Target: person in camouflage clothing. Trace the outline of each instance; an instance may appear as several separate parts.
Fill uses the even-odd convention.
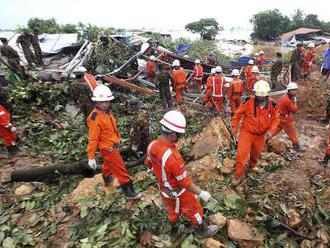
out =
[[[168,71],[167,72],[162,64],[159,64],[159,71],[156,75],[156,81],[158,85],[160,96],[162,103],[164,109],[168,109],[172,107],[171,95],[170,88],[170,81],[171,77]]]
[[[147,149],[148,144],[151,142],[150,121],[150,117],[148,112],[142,109],[139,109],[132,123],[130,132],[129,136],[130,140],[131,148],[133,152],[145,152]]]
[[[28,63],[29,68],[33,67],[33,63],[35,63],[37,64],[35,56],[32,51],[31,48],[31,36],[30,32],[26,29],[24,29],[22,34],[17,37],[16,44],[19,48],[21,46],[22,49],[25,57]]]
[[[41,48],[39,42],[38,36],[39,34],[39,30],[36,28],[34,28],[32,34],[28,37],[30,37],[30,42],[34,50],[35,58],[36,58],[36,62],[38,66],[44,66],[43,60],[42,57],[42,53]]]
[[[298,43],[297,46],[297,48],[293,51],[292,56],[290,61],[291,65],[291,81],[296,81],[300,78],[301,74],[301,65],[303,64],[304,60],[304,56],[302,50],[303,47],[302,44]]]
[[[280,74],[282,70],[283,66],[282,54],[280,53],[276,53],[276,58],[273,62],[271,69],[271,83],[272,89],[277,90],[279,90],[280,86],[279,86],[277,81],[278,77]]]
[[[7,59],[7,64],[8,62],[9,69],[13,70],[17,75],[23,79],[28,79],[28,75],[26,73],[24,68],[20,63],[20,59],[18,54],[10,45],[9,47],[8,40],[5,38],[0,38],[0,39],[3,44],[0,48],[0,54]]]

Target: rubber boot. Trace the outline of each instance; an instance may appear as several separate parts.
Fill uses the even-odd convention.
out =
[[[295,143],[297,144],[293,144],[293,149],[298,152],[300,150],[300,146],[299,143]]]
[[[323,166],[327,166],[330,158],[330,156],[329,156],[326,154],[321,162],[323,164],[325,165]]]
[[[121,185],[121,188],[127,200],[136,200],[141,198],[142,196],[142,194],[141,193],[137,193],[134,188],[133,183],[131,180],[130,182],[129,182],[125,184]]]
[[[174,242],[175,242],[181,238],[184,233],[185,229],[185,226],[182,224],[181,224],[177,221],[172,224],[171,225],[171,241]]]
[[[111,175],[107,175],[107,176],[102,175],[102,176],[104,183],[105,187],[110,186],[112,183],[114,179]]]
[[[7,147],[6,147],[9,154],[10,155],[16,155],[18,151],[18,147],[17,149],[16,145],[12,145]]]
[[[193,229],[195,233],[204,237],[211,237],[215,235],[216,235],[220,228],[216,225],[208,225],[204,223],[200,225],[194,225]]]

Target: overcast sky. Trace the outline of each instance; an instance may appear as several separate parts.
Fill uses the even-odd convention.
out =
[[[238,26],[246,28],[250,27],[249,20],[253,14],[264,10],[277,8],[284,14],[291,16],[295,9],[301,8],[305,13],[313,13],[318,15],[320,20],[330,21],[330,0],[324,0],[232,0],[228,1],[214,0],[189,0],[166,0],[162,1],[142,0],[73,0],[0,0],[0,29],[14,29],[19,25],[26,25],[28,19],[32,17],[47,18],[54,17],[60,24],[84,22],[106,27],[110,26],[118,28],[175,29],[184,29],[185,24],[206,17],[214,17],[223,27],[234,27]]]

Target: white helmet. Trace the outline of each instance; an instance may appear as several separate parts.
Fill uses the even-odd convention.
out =
[[[254,60],[252,59],[251,58],[248,62],[248,64],[253,65],[254,64]]]
[[[264,54],[264,51],[262,50],[258,53],[260,54]]]
[[[253,90],[255,95],[258,96],[262,97],[269,96],[270,91],[270,87],[268,82],[263,80],[262,80],[255,82],[254,88]]]
[[[160,122],[161,125],[162,123],[162,130],[166,132],[167,131],[169,130],[178,133],[185,133],[186,125],[186,120],[183,114],[180,112],[176,110],[171,110],[164,115]]]
[[[298,87],[296,83],[292,82],[291,82],[287,85],[287,89],[288,91],[291,90],[298,89]]]
[[[259,73],[259,70],[257,66],[253,66],[251,71],[254,73]]]
[[[309,43],[308,46],[308,48],[315,48],[315,44],[313,43]]]
[[[222,67],[220,66],[216,66],[215,71],[217,73],[222,73]]]
[[[231,73],[232,76],[240,76],[240,71],[237,69],[233,69]]]
[[[216,69],[214,68],[211,69],[211,74],[215,74],[216,73]]]
[[[187,55],[184,55],[185,58],[189,58],[189,55],[185,54]]]
[[[109,101],[114,99],[114,96],[113,96],[111,91],[107,86],[103,85],[99,85],[94,89],[93,94],[92,101]]]
[[[155,61],[156,59],[157,58],[153,55],[152,54],[149,58],[150,60]]]
[[[176,59],[176,60],[173,61],[172,66],[180,66],[180,61]]]
[[[196,59],[195,62],[195,64],[200,64],[202,62],[198,59]]]

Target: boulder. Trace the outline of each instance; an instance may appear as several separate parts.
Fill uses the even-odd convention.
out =
[[[236,161],[228,158],[225,158],[222,165],[220,169],[221,174],[226,174],[224,175],[231,174],[234,170],[235,162]]]
[[[263,237],[254,227],[247,223],[243,222],[239,220],[233,219],[234,220],[229,220],[228,225],[228,230],[227,230],[229,238],[238,242],[240,247],[245,248],[253,248],[263,244]]]
[[[21,196],[30,195],[33,191],[33,190],[32,186],[27,184],[24,184],[22,185],[17,188],[16,187],[15,194],[17,196]]]
[[[221,117],[214,117],[208,124],[200,133],[193,137],[190,141],[194,143],[191,151],[189,155],[197,159],[209,154],[216,153],[220,149],[229,146],[232,140],[230,134]],[[178,145],[179,146],[184,145],[185,141],[182,140]]]
[[[210,224],[219,226],[221,228],[225,226],[227,221],[227,218],[220,213],[216,213],[216,214],[210,216],[209,219]]]
[[[270,140],[267,143],[268,149],[271,151],[275,152],[276,154],[280,154],[287,151],[287,146],[285,142],[279,139],[276,139],[274,138]]]
[[[208,238],[206,241],[205,246],[207,248],[226,248],[226,245],[225,245],[219,241],[212,238]]]

